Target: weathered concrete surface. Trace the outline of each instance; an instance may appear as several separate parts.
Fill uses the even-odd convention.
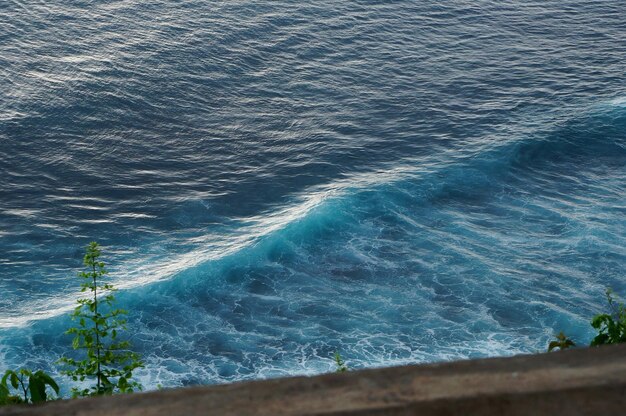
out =
[[[546,354],[367,370],[313,377],[301,377],[162,391],[131,395],[56,402],[39,407],[17,407],[0,409],[0,415],[96,416],[105,415],[151,416],[200,415],[440,415],[575,415],[626,414],[626,345],[581,349]]]

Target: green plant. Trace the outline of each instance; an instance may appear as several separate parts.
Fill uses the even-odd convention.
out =
[[[104,262],[100,261],[101,251],[99,245],[94,241],[87,246],[83,262],[87,270],[80,273],[79,277],[83,279],[80,292],[88,292],[90,296],[76,300],[78,304],[71,316],[78,325],[70,329],[65,333],[74,335],[72,345],[74,349],[83,351],[86,357],[81,360],[65,357],[58,361],[70,368],[62,372],[76,381],[94,380],[96,385],[85,389],[72,388],[72,396],[89,396],[118,393],[128,393],[142,389],[141,385],[132,379],[133,370],[144,366],[137,354],[129,350],[131,344],[127,341],[117,341],[118,332],[126,329],[125,310],[114,308],[115,299],[113,293],[116,289],[110,284],[101,282],[107,274]]]
[[[557,348],[560,350],[564,350],[569,348],[575,346],[575,343],[562,332],[555,336],[555,340],[550,342],[548,348],[548,352],[552,351]]]
[[[623,303],[617,301],[613,296],[613,291],[607,288],[606,296],[610,311],[607,313],[596,315],[591,322],[592,327],[599,331],[598,335],[591,341],[591,346],[596,346],[608,344],[614,344],[626,342],[626,308]]]
[[[339,373],[346,372],[348,369],[339,352],[335,352],[334,357],[334,359],[336,367],[336,372]]]
[[[7,370],[0,382],[0,405],[26,403],[42,403],[49,399],[47,389],[48,385],[58,396],[59,392],[59,387],[55,381],[48,375],[41,370],[35,372],[25,369],[21,369],[17,371]],[[17,394],[11,394],[11,388],[18,392]]]

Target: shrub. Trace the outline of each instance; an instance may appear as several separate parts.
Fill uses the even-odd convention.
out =
[[[591,341],[590,346],[597,346],[609,344],[616,344],[626,342],[626,306],[615,298],[612,289],[608,288],[605,295],[609,308],[609,312],[600,314],[594,316],[591,322],[591,326],[599,332]],[[555,340],[551,341],[548,347],[548,352],[556,349],[563,350],[575,346],[574,342],[561,332],[555,336]]]
[[[58,396],[59,392],[59,388],[56,382],[48,375],[40,370],[33,373],[29,370],[25,369],[20,369],[19,371],[7,370],[2,378],[0,382],[0,405],[26,403],[42,403],[48,400],[48,394],[47,389],[48,385]],[[11,395],[11,388],[19,393]]]
[[[85,356],[81,361],[66,357],[61,358],[59,362],[71,368],[62,372],[76,381],[94,380],[96,385],[84,389],[72,388],[73,397],[133,392],[141,389],[141,385],[132,379],[134,370],[144,366],[137,354],[129,350],[130,345],[129,341],[117,341],[118,332],[126,329],[126,321],[123,317],[128,312],[114,308],[115,299],[113,295],[114,287],[110,284],[101,282],[107,274],[104,262],[98,260],[102,251],[97,243],[93,242],[88,245],[83,262],[87,270],[80,273],[79,277],[83,279],[80,292],[89,292],[89,297],[77,299],[78,305],[72,314],[72,319],[79,324],[75,327],[71,328],[65,333],[74,335],[72,345],[74,349],[83,351]]]

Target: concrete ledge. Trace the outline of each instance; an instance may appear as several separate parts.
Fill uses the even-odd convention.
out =
[[[474,415],[581,415],[623,414],[626,404],[626,345],[580,349],[544,354],[367,370],[310,377],[299,377],[152,392],[130,395],[54,402],[38,407],[20,407],[0,408],[0,415],[96,416],[105,415],[149,416],[204,415]]]

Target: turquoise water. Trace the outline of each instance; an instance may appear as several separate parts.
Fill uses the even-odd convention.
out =
[[[292,1],[192,2],[129,1],[10,1],[0,4],[0,363],[0,369],[24,364],[57,372],[52,363],[69,348],[67,311],[73,306],[84,245],[93,240],[101,242],[121,304],[130,311],[131,341],[147,362],[139,378],[149,388],[326,372],[333,369],[332,354],[339,349],[351,368],[525,353],[544,350],[550,337],[561,329],[583,345],[591,339],[590,317],[604,309],[603,291],[607,285],[626,295],[626,9],[619,1],[421,2],[320,1],[311,6]]]

